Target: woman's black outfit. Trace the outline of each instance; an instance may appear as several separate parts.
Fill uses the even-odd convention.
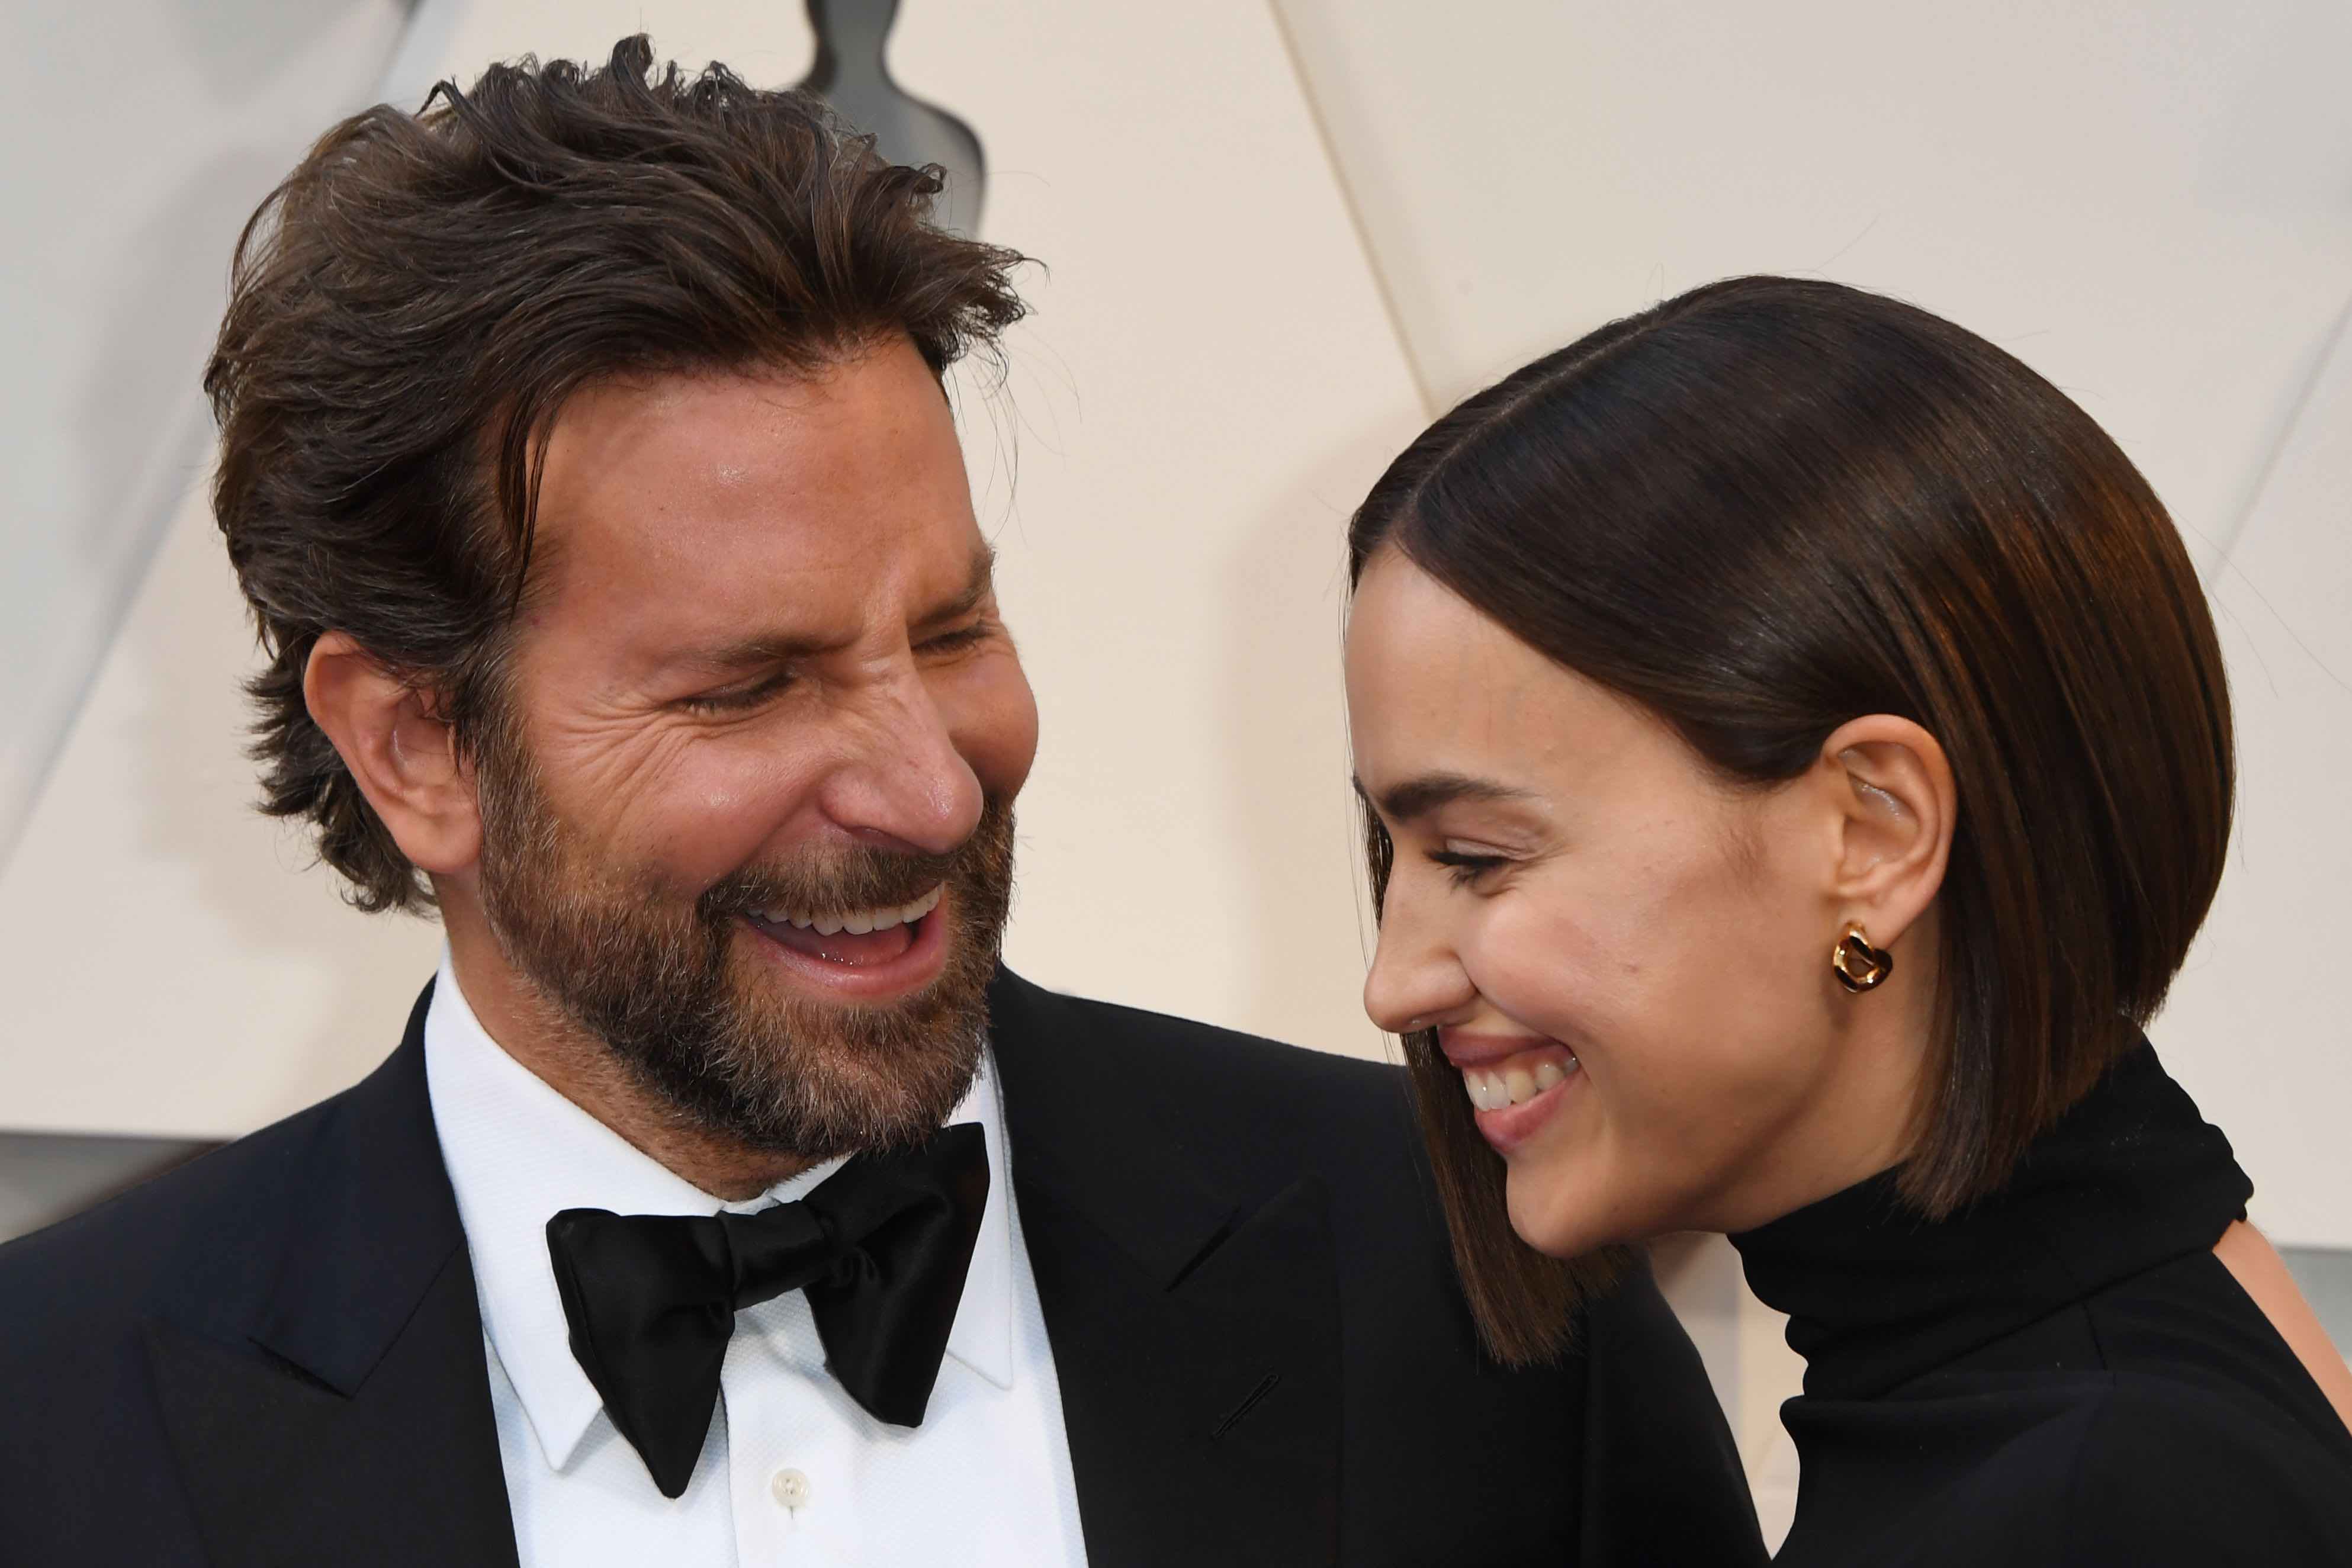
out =
[[[1757,1296],[1791,1317],[1788,1340],[1808,1361],[1803,1394],[1782,1410],[1801,1461],[1800,1505],[1779,1563],[1824,1566],[2263,1564],[2265,1568],[2352,1564],[2352,1439],[2305,1369],[2210,1250],[2252,1191],[2228,1146],[2143,1043],[2038,1142],[2004,1190],[1941,1222],[1899,1205],[1891,1174],[1877,1177],[1733,1239]]]

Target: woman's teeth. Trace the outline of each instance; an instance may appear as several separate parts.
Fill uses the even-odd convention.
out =
[[[902,906],[816,915],[803,911],[775,910],[761,912],[761,918],[772,924],[787,924],[829,936],[845,931],[858,935],[891,929],[902,923],[912,924],[936,909],[943,895],[943,885]]]
[[[1566,1080],[1580,1065],[1572,1054],[1563,1063],[1547,1057],[1531,1068],[1517,1062],[1499,1070],[1467,1068],[1462,1070],[1469,1097],[1476,1110],[1500,1110],[1527,1101]]]

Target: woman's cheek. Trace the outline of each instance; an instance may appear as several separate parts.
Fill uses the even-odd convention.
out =
[[[1464,952],[1465,966],[1482,995],[1520,1026],[1579,1050],[1605,1045],[1612,1017],[1622,1005],[1622,988],[1597,957],[1591,931],[1530,902],[1497,908],[1478,928]]]

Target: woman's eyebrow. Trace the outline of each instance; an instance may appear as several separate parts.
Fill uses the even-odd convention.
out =
[[[1412,776],[1390,786],[1375,796],[1366,790],[1360,778],[1351,780],[1358,796],[1374,804],[1382,816],[1391,821],[1403,822],[1419,819],[1448,805],[1462,802],[1495,803],[1525,801],[1535,798],[1532,792],[1487,778],[1445,771],[1433,771]]]

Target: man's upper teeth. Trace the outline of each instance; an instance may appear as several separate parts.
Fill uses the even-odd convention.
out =
[[[814,929],[823,936],[846,931],[852,934],[867,934],[919,920],[937,907],[943,894],[942,887],[938,887],[906,905],[818,915],[798,910],[771,910],[762,916],[772,924],[790,924],[801,929]]]

